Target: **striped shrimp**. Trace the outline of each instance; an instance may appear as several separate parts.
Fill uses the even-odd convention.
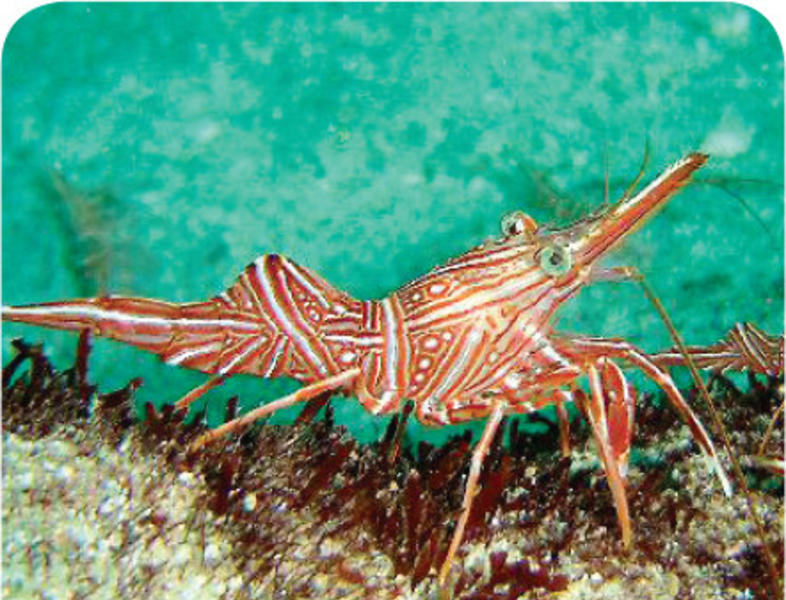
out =
[[[260,407],[209,432],[195,442],[202,446],[277,410],[331,391],[352,395],[373,415],[399,412],[405,400],[413,400],[418,420],[432,427],[485,418],[486,426],[473,452],[461,510],[438,580],[444,586],[463,537],[484,460],[503,417],[555,406],[564,421],[566,403],[575,402],[588,419],[612,494],[625,546],[632,544],[632,530],[625,491],[626,471],[633,426],[635,394],[619,363],[638,368],[659,386],[687,425],[717,474],[726,494],[731,490],[710,437],[665,368],[672,363],[668,353],[651,356],[624,340],[576,337],[556,333],[550,325],[556,310],[588,283],[620,276],[625,270],[600,268],[597,262],[666,203],[708,159],[706,155],[693,152],[672,165],[639,192],[632,193],[563,229],[541,227],[529,216],[518,211],[502,220],[502,236],[471,249],[379,300],[358,300],[332,286],[312,271],[281,255],[265,254],[246,267],[232,287],[206,302],[179,304],[141,298],[113,296],[2,308],[3,320],[78,331],[85,329],[156,354],[168,363],[208,373],[212,378],[177,402],[182,408],[232,374],[244,373],[269,378],[287,375],[304,384],[298,391]],[[586,375],[590,391],[586,393],[578,383]]]

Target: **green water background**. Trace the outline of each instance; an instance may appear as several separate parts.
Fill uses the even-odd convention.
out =
[[[542,222],[567,223],[604,201],[604,172],[608,170],[612,197],[619,196],[637,172],[647,141],[651,149],[650,176],[688,151],[704,148],[714,156],[692,185],[618,251],[609,263],[636,265],[654,284],[688,343],[713,343],[736,321],[750,320],[775,333],[783,329],[783,53],[775,32],[760,14],[737,4],[53,4],[26,14],[11,31],[3,49],[3,303],[20,304],[112,292],[181,301],[204,300],[230,285],[243,267],[261,253],[283,252],[359,298],[379,297],[498,231],[500,215],[521,208]],[[562,331],[623,337],[651,351],[671,344],[653,309],[634,285],[597,283],[560,311],[557,327]],[[140,401],[173,402],[206,376],[161,364],[152,356],[105,340],[95,345],[90,377],[108,391],[142,374]],[[3,325],[3,361],[9,360],[11,337],[43,341],[58,367],[71,365],[76,335]],[[219,400],[237,392],[247,407],[294,389],[293,382],[237,377],[210,397]],[[352,401],[337,401],[338,419],[363,439],[377,438],[386,421],[368,416]]]

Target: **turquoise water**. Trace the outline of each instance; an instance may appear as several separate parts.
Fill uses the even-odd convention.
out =
[[[522,208],[543,222],[567,223],[603,201],[606,168],[613,196],[618,196],[637,173],[647,142],[650,146],[650,176],[691,149],[706,149],[714,156],[698,180],[616,253],[611,263],[635,265],[650,278],[689,344],[715,342],[735,321],[750,320],[775,333],[783,328],[783,54],[775,32],[759,14],[737,4],[165,4],[54,4],[29,12],[12,29],[3,52],[3,303],[17,304],[112,292],[183,301],[207,299],[230,284],[245,265],[266,251],[284,253],[360,298],[378,297],[498,231],[500,214]],[[563,309],[555,326],[563,331],[624,337],[650,351],[670,344],[661,323],[638,289],[626,284],[596,284]],[[205,376],[160,364],[154,357],[105,341],[93,353],[91,378],[109,390],[142,373],[146,383],[138,394],[142,401],[172,402]],[[57,365],[70,365],[76,336],[10,325],[3,328],[3,359],[7,361],[11,337],[44,340]],[[213,398],[239,393],[249,406],[293,388],[291,382],[268,382],[245,377],[232,381]],[[338,402],[339,418],[365,439],[377,436],[385,421],[364,417],[354,402]]]

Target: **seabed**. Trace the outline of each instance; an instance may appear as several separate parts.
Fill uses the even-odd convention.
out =
[[[262,426],[194,455],[187,452],[188,443],[203,430],[198,421],[188,426],[181,415],[149,409],[146,421],[130,419],[134,385],[109,394],[98,394],[77,368],[58,374],[32,346],[20,345],[31,368],[20,375],[4,369],[3,458],[3,596],[21,598],[438,598],[435,572],[458,510],[468,447],[466,438],[456,438],[443,447],[407,448],[395,420],[379,444],[360,446],[332,421],[330,407],[314,416],[328,399],[305,409],[303,418],[293,426]],[[635,535],[634,549],[626,554],[621,545],[612,502],[584,427],[574,421],[573,456],[561,460],[553,434],[524,434],[511,422],[508,444],[497,443],[490,456],[477,511],[454,569],[450,597],[466,599],[766,599],[771,581],[743,493],[726,498],[684,426],[657,399],[642,398],[637,418],[636,461],[629,475],[629,495]],[[712,388],[740,457],[754,453],[783,394],[780,381],[750,378],[744,394],[726,379],[716,379]],[[765,470],[750,467],[745,469],[778,569],[783,569],[783,481]],[[783,448],[783,429],[777,426],[768,448]]]

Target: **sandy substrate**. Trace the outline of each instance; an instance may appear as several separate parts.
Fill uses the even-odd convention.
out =
[[[353,552],[353,539],[324,537],[325,528],[307,508],[295,511],[280,507],[287,515],[280,542],[286,549],[269,572],[248,572],[253,561],[238,561],[232,550],[237,543],[232,527],[205,507],[206,485],[202,477],[187,471],[177,473],[158,453],[143,450],[133,432],[118,448],[105,443],[94,429],[65,426],[40,439],[30,440],[6,432],[3,439],[3,594],[10,598],[269,598],[319,597],[436,598],[434,578],[429,576],[412,591],[409,577],[394,574],[391,560],[382,552]],[[558,564],[550,565],[539,559],[532,569],[551,571],[567,578],[565,590],[551,593],[539,588],[520,596],[526,598],[594,599],[623,598],[660,599],[745,599],[755,597],[751,589],[736,587],[728,582],[747,568],[744,558],[758,544],[743,495],[725,498],[700,457],[692,454],[675,468],[675,476],[704,514],[681,526],[687,515],[678,513],[675,540],[660,549],[659,562],[649,560],[639,544],[630,556],[620,552],[603,560],[586,560],[587,548],[616,537],[616,532],[581,525],[569,549],[559,554]],[[470,572],[483,573],[474,586],[477,590],[490,573],[490,558],[494,552],[506,551],[508,563],[527,557],[529,552],[567,527],[557,514],[525,532],[514,523],[527,515],[505,513],[493,518],[491,543],[466,545],[462,566]],[[754,495],[772,541],[782,540],[783,503],[771,494]],[[252,512],[256,501],[254,494],[246,494],[242,505]],[[646,538],[650,524],[645,514],[638,536]],[[664,553],[672,556],[672,568],[666,571],[661,564]],[[685,433],[678,429],[670,443],[679,444]],[[499,586],[499,598],[506,598],[507,586]],[[574,463],[589,458],[576,453]],[[632,483],[642,475],[634,470]],[[667,491],[657,501],[667,502]]]

